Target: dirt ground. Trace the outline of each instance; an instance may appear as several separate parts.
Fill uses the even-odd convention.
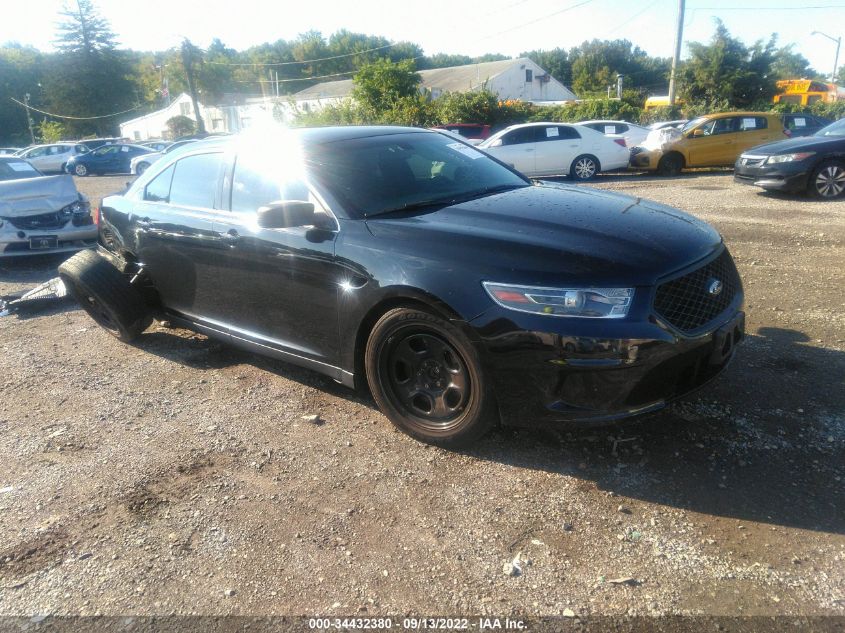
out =
[[[766,614],[845,616],[845,204],[771,195],[733,183],[730,173],[717,171],[668,179],[625,175],[600,178],[592,185],[679,206],[719,228],[733,253],[746,285],[748,337],[725,375],[687,401],[648,419],[606,429],[503,430],[461,454],[421,445],[395,430],[369,399],[308,371],[225,347],[189,332],[154,325],[134,347],[115,341],[72,304],[27,318],[0,319],[0,614],[76,614],[541,615]],[[53,277],[59,258],[0,261],[0,295]],[[127,177],[80,179],[77,185],[94,198],[121,188]],[[516,559],[522,575],[505,575],[503,567]],[[319,413],[322,425],[303,419]]]

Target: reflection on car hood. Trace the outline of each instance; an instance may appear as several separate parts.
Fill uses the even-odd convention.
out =
[[[79,195],[72,177],[68,175],[56,175],[0,182],[0,217],[12,218],[51,212],[56,211],[79,200]]]
[[[432,212],[400,217],[371,218],[366,221],[371,232],[397,250],[425,256],[419,249],[446,249],[466,267],[475,267],[478,261],[487,262],[484,277],[508,282],[508,271],[518,272],[522,283],[533,276],[532,283],[543,284],[568,279],[590,279],[592,283],[626,283],[648,286],[659,277],[687,266],[714,252],[721,245],[721,237],[711,226],[676,209],[654,202],[580,186],[550,184],[523,188],[454,205]]]
[[[756,146],[742,153],[754,155],[754,154],[767,155],[812,151],[830,151],[838,149],[845,150],[845,137],[813,136],[802,136]]]

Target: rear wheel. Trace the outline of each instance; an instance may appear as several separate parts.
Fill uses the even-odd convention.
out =
[[[88,171],[87,167],[83,164],[76,164],[73,170],[74,174],[80,177],[88,176]]]
[[[142,175],[150,165],[146,162],[142,162],[138,164],[137,163],[136,170],[137,175]]]
[[[845,163],[838,161],[829,161],[822,164],[813,171],[808,184],[808,192],[814,197],[822,199],[835,199],[841,197],[845,194]]]
[[[675,152],[673,152],[663,156],[659,161],[657,170],[661,175],[668,176],[674,176],[679,175],[684,166],[684,161],[683,156]]]
[[[376,403],[393,424],[408,434],[422,441],[450,448],[466,446],[488,432],[497,419],[495,402],[475,348],[462,332],[445,320],[428,312],[415,308],[395,308],[384,314],[371,331],[365,354],[365,365],[368,383]]]
[[[586,181],[592,179],[600,170],[599,162],[596,158],[590,155],[583,155],[576,158],[571,165],[570,170],[570,175],[574,180],[581,181]]]
[[[130,284],[128,279],[109,262],[92,250],[86,250],[78,253],[59,266],[59,274],[69,291],[93,320],[115,337],[125,342],[131,342],[152,323],[152,317],[140,293]]]

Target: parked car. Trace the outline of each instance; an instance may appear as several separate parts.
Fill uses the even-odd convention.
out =
[[[652,123],[647,128],[652,131],[667,128],[682,128],[688,121],[688,119],[682,119],[680,120],[666,121]]]
[[[157,140],[152,141],[140,142],[136,144],[152,149],[154,152],[160,152],[164,150],[168,147],[174,143],[170,141]]]
[[[20,151],[21,151],[21,148],[9,147],[0,147],[0,155],[11,155],[15,154]]]
[[[196,142],[192,139],[177,141],[172,143],[163,150],[135,156],[130,162],[130,173],[134,175],[140,175],[151,165],[158,160],[164,155],[174,151],[189,143]]]
[[[814,115],[799,113],[789,113],[780,115],[785,129],[790,137],[808,136],[814,134],[821,129],[831,124],[833,120]]]
[[[78,192],[70,175],[46,176],[25,160],[11,156],[0,156],[0,257],[33,255],[75,251],[96,246],[97,228],[93,221],[87,198]]]
[[[845,119],[841,119],[810,136],[793,138],[751,148],[740,156],[735,165],[735,178],[738,182],[755,185],[771,191],[793,192],[806,191],[809,195],[827,200],[845,197]]]
[[[118,137],[105,137],[101,138],[85,139],[78,141],[88,147],[91,151],[105,145],[117,144],[122,142],[122,139]]]
[[[58,269],[63,280],[94,320],[123,341],[135,339],[156,316],[238,346],[312,369],[349,386],[368,384],[378,406],[397,427],[424,441],[455,447],[474,441],[498,421],[536,425],[545,421],[606,421],[655,410],[716,376],[725,366],[743,335],[743,290],[737,270],[719,234],[704,222],[667,206],[619,194],[564,184],[536,184],[471,146],[438,133],[413,128],[357,126],[290,130],[276,137],[269,135],[200,141],[157,161],[122,194],[105,197],[100,207],[100,250],[72,257]]]
[[[152,153],[150,148],[129,144],[112,144],[102,146],[86,154],[74,157],[67,163],[67,171],[78,176],[86,176],[90,174],[125,173],[130,173],[130,163],[133,158]]]
[[[644,141],[648,135],[649,129],[639,125],[623,121],[604,120],[579,121],[579,125],[586,126],[611,138],[617,138],[624,139],[626,144],[629,148],[638,145]]]
[[[42,172],[55,172],[64,173],[67,163],[76,156],[84,155],[89,152],[89,148],[82,143],[61,143],[57,144],[37,145],[17,154],[17,156],[25,159]]]
[[[477,144],[485,140],[491,136],[491,126],[483,124],[463,123],[457,123],[455,124],[448,124],[433,126],[434,129],[444,129],[459,135],[472,144]]]
[[[568,175],[577,180],[588,180],[600,172],[626,168],[628,164],[629,152],[620,138],[618,143],[591,129],[578,125],[555,123],[528,123],[509,127],[499,132],[480,144],[478,148],[529,177]]]
[[[635,146],[631,151],[631,166],[636,169],[660,172],[664,175],[675,175],[687,167],[732,166],[739,155],[749,148],[762,143],[783,139],[787,136],[779,115],[771,113],[749,112],[727,112],[702,116],[688,122],[673,141],[658,147]]]

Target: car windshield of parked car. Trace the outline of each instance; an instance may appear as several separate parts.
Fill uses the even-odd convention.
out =
[[[845,137],[845,119],[841,119],[829,125],[816,132],[815,136],[834,137]]]
[[[120,148],[116,145],[107,145],[99,148],[90,153],[94,156],[102,156],[113,153],[117,153]]]
[[[42,176],[42,174],[29,163],[21,160],[0,160],[0,181],[4,181],[30,178]]]
[[[353,217],[367,217],[392,212],[454,203],[509,189],[530,186],[529,182],[471,146],[438,133],[412,132],[343,140],[315,146],[306,152],[306,164],[312,178],[333,194]]]

